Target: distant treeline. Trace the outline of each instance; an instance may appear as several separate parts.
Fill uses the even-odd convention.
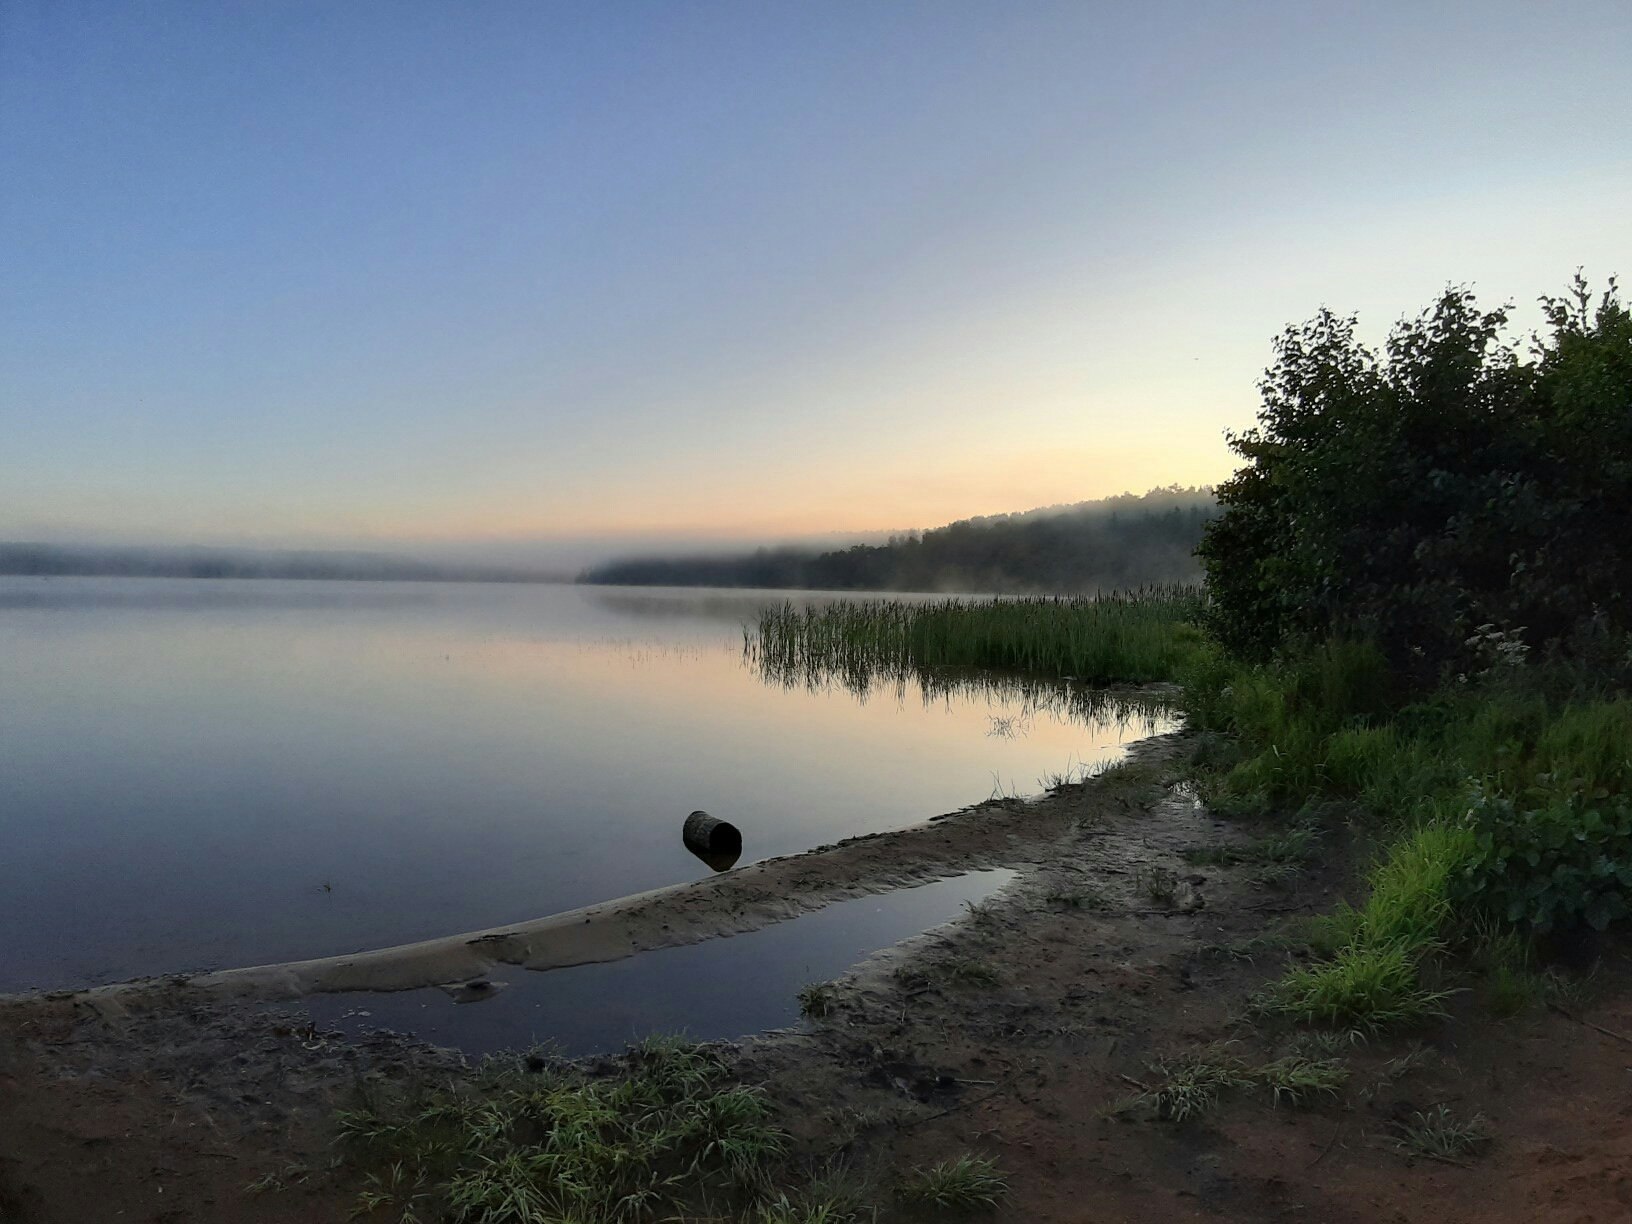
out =
[[[1205,525],[1218,512],[1211,489],[1175,487],[1022,513],[962,520],[937,529],[895,537],[887,543],[820,552],[788,548],[759,550],[746,555],[627,559],[592,568],[581,575],[580,582],[620,585],[718,586],[786,589],[1032,593],[1087,593],[1199,579],[1200,567],[1192,555]]]
[[[225,549],[201,547],[156,548],[127,546],[92,546],[0,542],[0,574],[43,576],[94,576],[230,579],[296,579],[319,580],[521,582],[562,581],[561,575],[499,567],[425,563],[407,558],[368,552]]]

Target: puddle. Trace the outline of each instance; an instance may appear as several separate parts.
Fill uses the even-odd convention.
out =
[[[619,961],[535,973],[515,968],[491,975],[481,998],[437,988],[390,994],[352,993],[313,996],[308,1003],[315,1024],[355,1034],[374,1027],[411,1032],[428,1041],[476,1055],[549,1043],[570,1057],[614,1050],[652,1033],[684,1033],[698,1040],[728,1039],[793,1023],[800,1017],[796,993],[808,983],[834,978],[878,950],[959,916],[965,903],[984,899],[1015,877],[1014,871],[1000,869],[966,874],[912,888],[832,904],[822,910],[746,934],[639,954]]]

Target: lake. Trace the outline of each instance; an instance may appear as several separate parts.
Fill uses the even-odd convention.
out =
[[[746,862],[919,821],[992,795],[1041,791],[1045,776],[1111,758],[1150,727],[1089,718],[1016,686],[845,685],[764,677],[745,654],[743,625],[788,593],[514,585],[0,577],[0,929],[6,932],[0,991],[81,986],[137,976],[334,954],[509,923],[709,874],[679,841],[684,816],[701,807],[743,829]],[[845,947],[867,940],[847,926]]]

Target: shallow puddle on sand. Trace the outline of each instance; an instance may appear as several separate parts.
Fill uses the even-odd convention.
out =
[[[1013,871],[1001,869],[971,873],[878,895],[834,903],[821,910],[753,932],[643,953],[614,962],[538,972],[509,968],[488,978],[499,989],[479,1003],[457,1003],[441,988],[395,993],[351,993],[315,996],[308,1003],[317,1027],[355,1033],[375,1027],[410,1032],[428,1041],[474,1054],[545,1044],[570,1057],[613,1050],[653,1033],[684,1033],[697,1040],[727,1039],[787,1025],[799,1019],[798,991],[807,984],[831,979],[878,950],[962,915],[965,903],[980,902],[1014,878]]]

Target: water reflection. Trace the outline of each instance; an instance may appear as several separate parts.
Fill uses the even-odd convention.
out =
[[[354,1032],[381,1027],[413,1032],[429,1041],[477,1054],[549,1043],[569,1057],[614,1049],[652,1034],[682,1032],[698,1040],[725,1039],[794,1023],[799,1017],[797,995],[803,986],[835,977],[876,950],[960,916],[966,903],[979,903],[1013,878],[1013,871],[995,870],[968,874],[886,894],[833,904],[819,911],[751,933],[645,953],[614,962],[540,972],[513,970],[494,978],[474,998],[460,988],[385,994],[354,993],[312,997],[308,1005],[318,1026]]]
[[[926,668],[907,662],[849,656],[838,662],[801,657],[791,658],[764,650],[750,635],[744,635],[743,664],[766,685],[812,693],[846,692],[861,704],[880,698],[903,704],[914,699],[926,707],[973,700],[1014,709],[1013,713],[988,716],[988,737],[996,739],[1022,738],[1039,718],[1072,721],[1097,729],[1132,728],[1147,736],[1169,727],[1175,715],[1174,698],[1163,690],[1094,688],[1070,680],[1048,681],[1029,676],[974,669]]]
[[[741,608],[783,601],[783,593],[653,592],[675,615],[631,611],[587,588],[294,582],[275,580],[0,579],[0,929],[16,933],[0,962],[0,990],[70,986],[142,975],[338,954],[514,922],[692,878],[716,868],[687,853],[677,834],[687,812],[703,808],[743,830],[747,859],[789,854],[854,835],[904,826],[985,798],[999,775],[1006,791],[1036,791],[1063,768],[1109,760],[1160,716],[1136,701],[974,675],[814,678],[743,667]],[[994,720],[1009,720],[1025,734],[993,736]],[[723,601],[739,609],[729,621],[709,609]]]
[[[667,621],[678,618],[711,621],[736,627],[752,624],[767,605],[817,606],[856,599],[855,592],[804,592],[779,590],[684,588],[640,588],[588,586],[577,588],[597,606],[617,615]],[[910,603],[933,602],[947,598],[939,594],[902,593],[889,596],[892,601]]]

